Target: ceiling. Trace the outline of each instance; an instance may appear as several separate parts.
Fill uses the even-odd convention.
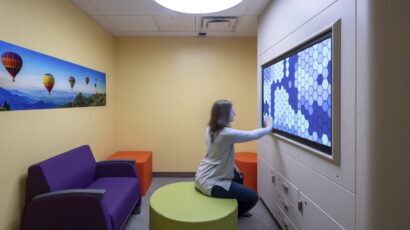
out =
[[[153,0],[70,0],[72,3],[83,11],[106,30],[114,36],[119,37],[125,36],[144,37],[188,37],[197,36],[201,33],[206,33],[206,36],[215,37],[256,37],[258,16],[271,0],[245,0],[233,8],[215,13],[209,14],[186,14],[170,10],[158,4]]]

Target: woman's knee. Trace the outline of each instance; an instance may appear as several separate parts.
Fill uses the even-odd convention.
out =
[[[246,193],[246,202],[250,203],[255,204],[258,202],[259,198],[258,193],[251,189],[248,189]]]
[[[252,192],[250,196],[250,201],[254,204],[256,204],[258,202],[259,198],[258,193],[252,190],[253,194]]]

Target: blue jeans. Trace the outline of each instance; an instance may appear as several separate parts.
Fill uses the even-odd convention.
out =
[[[237,200],[238,204],[238,216],[242,216],[246,212],[255,206],[258,200],[258,194],[253,190],[243,185],[243,178],[240,177],[238,173],[234,172],[234,178],[228,191],[221,187],[222,186],[215,185],[212,187],[211,194],[212,197],[221,198],[233,198]]]

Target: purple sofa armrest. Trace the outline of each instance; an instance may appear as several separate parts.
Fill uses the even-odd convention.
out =
[[[139,180],[138,174],[135,165],[135,160],[122,159],[119,159],[115,160],[109,160],[97,162],[96,164],[95,179],[97,179],[103,177],[133,177],[138,179]]]
[[[57,196],[76,195],[83,195],[94,196],[100,200],[104,197],[106,190],[104,189],[69,189],[67,190],[63,190],[52,192],[42,194],[38,195],[33,198],[35,200],[40,199],[44,199],[49,198],[53,196]]]
[[[99,189],[74,189],[70,190],[64,190],[38,195],[32,199],[32,200],[26,207],[22,228],[23,230],[40,229],[76,229],[80,230],[91,229],[112,230],[112,223],[105,202],[101,199],[106,191]]]

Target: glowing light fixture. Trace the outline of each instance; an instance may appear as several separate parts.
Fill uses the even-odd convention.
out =
[[[220,11],[225,10],[234,6],[238,4],[244,0],[154,0],[159,4],[169,9],[180,12],[184,13],[199,14],[211,13]]]

